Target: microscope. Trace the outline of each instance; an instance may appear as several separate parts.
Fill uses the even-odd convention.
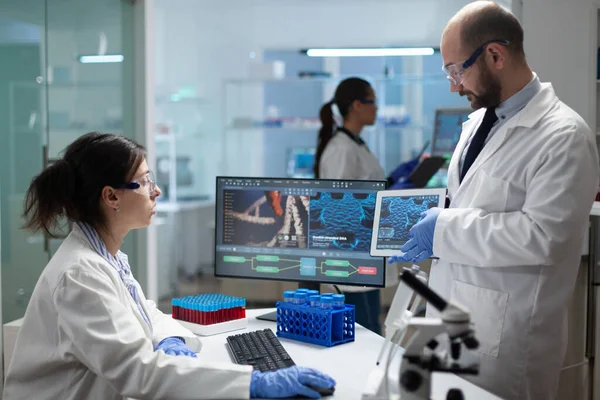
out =
[[[370,375],[362,396],[363,400],[393,399],[398,400],[429,400],[431,396],[431,377],[433,372],[477,375],[479,370],[479,359],[463,349],[474,350],[479,344],[471,327],[469,311],[457,304],[446,301],[427,286],[427,276],[416,264],[409,269],[405,267],[385,322],[386,330],[386,337],[375,367]],[[440,312],[440,318],[422,318],[413,316],[422,298]],[[407,338],[405,349],[400,359],[399,374],[391,374],[393,364],[398,364],[397,351]],[[460,400],[465,398],[459,389],[451,389],[447,394],[446,400]],[[445,347],[437,341],[442,337],[448,341]]]

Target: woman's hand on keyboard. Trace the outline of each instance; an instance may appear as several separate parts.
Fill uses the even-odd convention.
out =
[[[294,366],[288,368],[267,372],[253,371],[251,380],[250,393],[250,398],[278,398],[293,397],[299,395],[317,399],[321,397],[320,393],[310,388],[326,389],[330,389],[334,387],[336,383],[331,377],[315,369],[303,367]]]

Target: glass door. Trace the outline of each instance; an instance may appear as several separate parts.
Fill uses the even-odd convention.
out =
[[[30,2],[8,0],[0,3],[0,131],[0,192],[2,323],[23,317],[32,292],[41,272],[62,241],[61,235],[55,239],[23,230],[23,204],[25,193],[31,181],[44,167],[60,156],[65,147],[79,136],[90,131],[118,133],[134,137],[134,85],[133,54],[134,26],[133,19],[135,6],[132,1],[112,0],[50,0]],[[136,237],[131,233],[126,239],[122,249],[135,260]],[[136,273],[136,265],[133,261],[132,268]]]
[[[60,1],[48,0],[45,37],[46,63],[47,140],[45,148],[46,163],[51,163],[61,156],[65,148],[79,136],[92,131],[121,134],[133,138],[133,124],[134,106],[132,93],[134,89],[132,76],[129,72],[132,67],[132,47],[129,42],[133,40],[133,2],[118,0],[82,0]],[[68,232],[57,232],[56,238],[45,238],[45,246],[50,256],[55,252]],[[132,235],[128,235],[123,250],[130,255],[134,250]]]
[[[48,258],[43,249],[43,235],[31,233],[21,229],[24,194],[32,178],[41,170],[43,161],[42,150],[45,139],[43,102],[44,95],[43,66],[43,45],[45,5],[43,1],[33,2],[6,1],[0,3],[0,103],[0,200],[2,291],[2,323],[7,322],[23,316],[32,288]]]

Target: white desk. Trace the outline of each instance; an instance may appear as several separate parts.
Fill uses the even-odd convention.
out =
[[[356,341],[329,348],[283,338],[278,338],[297,365],[316,368],[334,378],[337,383],[335,395],[327,399],[360,399],[368,377],[375,363],[383,342],[384,338],[356,324]],[[274,322],[256,320],[257,316],[275,309],[256,309],[247,311],[248,320],[248,327],[244,330],[233,331],[218,335],[201,338],[203,346],[198,358],[210,361],[222,361],[231,360],[226,346],[226,336],[252,331],[269,328],[275,332],[276,326]],[[439,400],[445,400],[447,392],[450,388],[458,388],[462,390],[466,400],[499,400],[499,398],[452,374],[434,374],[433,379],[432,399]]]
[[[278,338],[297,365],[316,368],[334,378],[337,382],[335,395],[326,399],[360,399],[368,377],[374,365],[384,339],[356,323],[356,341],[329,348],[283,338]],[[275,309],[256,309],[247,311],[248,320],[248,327],[244,330],[239,330],[201,338],[203,345],[198,358],[210,361],[224,361],[231,360],[226,343],[226,336],[251,331],[269,328],[275,331],[276,327],[275,322],[259,321],[255,317],[274,310]],[[467,381],[452,374],[433,374],[432,400],[445,400],[447,392],[450,388],[458,388],[462,390],[466,400],[502,400]],[[22,318],[4,325],[4,362],[7,369],[12,354],[17,333],[21,326]]]

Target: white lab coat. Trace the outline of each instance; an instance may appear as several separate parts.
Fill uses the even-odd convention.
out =
[[[325,148],[321,158],[319,169],[319,176],[323,179],[375,180],[386,180],[385,173],[378,160],[372,152],[365,145],[360,145],[350,138],[346,133],[339,131],[334,135]]]
[[[442,296],[453,299],[470,310],[479,342],[480,375],[470,379],[476,384],[507,399],[532,400],[549,400],[555,397],[567,343],[567,306],[573,292],[589,213],[597,190],[599,177],[598,157],[594,135],[581,117],[557,98],[551,84],[544,83],[541,90],[524,109],[500,127],[483,149],[460,185],[458,163],[466,142],[482,120],[485,110],[477,110],[463,125],[463,132],[449,166],[448,190],[451,201],[450,208],[441,212],[435,228],[433,252],[440,259],[432,264],[430,286]],[[427,315],[437,315],[429,306]]]
[[[63,400],[97,399],[102,400],[130,398],[143,399],[166,399],[249,398],[251,367],[232,364],[226,360],[220,364],[203,362],[201,353],[195,358],[168,355],[161,351],[154,351],[154,347],[165,337],[180,336],[184,338],[188,346],[196,352],[200,351],[201,341],[169,316],[158,311],[154,303],[145,299],[140,289],[141,301],[152,322],[152,332],[115,269],[89,246],[80,231],[74,230],[64,242],[40,276],[27,309],[16,342],[13,356],[9,366],[4,391],[4,400],[58,399]]]
[[[323,179],[371,180],[386,180],[385,173],[378,160],[372,152],[365,146],[359,145],[346,134],[340,131],[336,133],[326,146],[321,159],[319,169],[319,177]],[[394,286],[399,283],[397,267],[389,264],[386,267],[386,277],[385,279],[386,287]],[[341,291],[346,292],[363,292],[374,289],[361,287],[342,285],[338,285]]]

